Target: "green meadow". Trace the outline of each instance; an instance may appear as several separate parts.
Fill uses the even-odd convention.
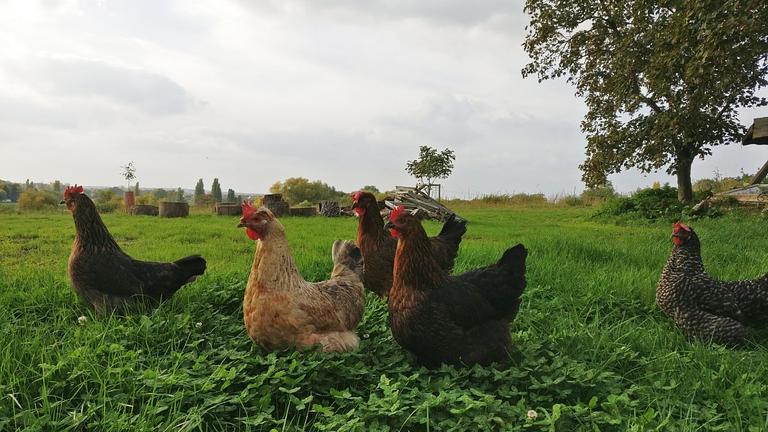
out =
[[[456,273],[494,262],[505,249],[521,241],[529,249],[528,284],[520,313],[510,328],[515,346],[508,363],[489,368],[423,370],[395,343],[388,328],[386,304],[369,295],[364,319],[359,328],[360,350],[342,354],[264,352],[252,344],[243,327],[241,301],[255,246],[236,225],[237,218],[202,215],[176,219],[108,214],[103,219],[120,245],[136,259],[170,261],[196,252],[208,259],[208,272],[154,312],[123,317],[95,317],[70,289],[66,267],[75,228],[69,213],[31,214],[0,213],[0,431],[170,431],[373,430],[377,431],[510,430],[602,431],[693,430],[755,431],[768,430],[768,334],[757,332],[747,347],[736,351],[686,339],[654,304],[655,285],[671,248],[669,223],[596,221],[588,208],[458,208],[469,223],[456,266]],[[754,278],[768,271],[768,239],[765,219],[729,216],[718,219],[691,222],[703,241],[703,259],[710,273],[722,279]],[[331,242],[338,238],[355,238],[355,218],[283,218],[295,259],[306,280],[325,280],[331,269]],[[440,225],[429,222],[427,229],[436,234]]]

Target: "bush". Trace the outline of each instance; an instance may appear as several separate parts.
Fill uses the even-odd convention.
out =
[[[111,213],[115,211],[116,211],[119,206],[120,205],[116,202],[112,201],[109,202],[101,203],[102,202],[96,203],[96,208],[99,213]]]
[[[614,189],[612,183],[609,182],[599,187],[585,189],[580,196],[582,202],[590,205],[599,204],[611,199],[616,198],[617,194]]]
[[[647,219],[654,219],[671,217],[676,218],[680,217],[684,209],[686,208],[684,204],[678,201],[677,193],[677,189],[668,185],[662,187],[642,189],[638,191],[630,197],[615,197],[608,200],[605,203],[599,210],[597,214],[614,216],[631,215]]]
[[[36,211],[48,209],[56,209],[60,201],[52,192],[40,191],[33,189],[28,189],[21,193],[18,202],[18,206],[19,210],[30,211]]]

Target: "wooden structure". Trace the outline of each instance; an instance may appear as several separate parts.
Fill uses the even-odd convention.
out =
[[[216,203],[214,211],[217,215],[226,216],[242,216],[242,209],[241,205],[237,203],[227,202],[223,202],[221,203]]]
[[[125,210],[128,212],[132,212],[132,210],[135,205],[135,196],[134,191],[125,191],[124,194],[124,200]]]
[[[139,204],[134,206],[131,210],[131,214],[136,215],[141,215],[156,216],[159,214],[159,210],[158,206],[143,204]]]
[[[272,212],[274,216],[279,217],[286,215],[288,215],[290,211],[290,207],[288,202],[282,200],[282,194],[265,194],[262,199],[262,204],[266,207]]]
[[[749,145],[753,144],[758,145],[768,145],[768,117],[754,119],[753,125],[748,130],[742,141],[742,145]],[[750,185],[756,185],[762,183],[768,174],[768,160],[752,179]]]
[[[189,214],[189,204],[185,202],[181,202],[161,201],[159,204],[159,216],[168,218],[175,217],[187,217]]]
[[[406,210],[413,212],[420,212],[427,218],[439,220],[445,222],[451,215],[455,215],[455,213],[432,198],[418,187],[411,187],[397,186],[394,195],[385,200],[386,206],[390,209],[402,204]],[[457,216],[458,220],[462,218]]]
[[[308,217],[317,215],[317,209],[314,207],[294,207],[289,209],[290,216],[299,216]]]

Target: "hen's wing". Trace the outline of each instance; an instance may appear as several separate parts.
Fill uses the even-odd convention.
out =
[[[128,297],[142,294],[145,290],[145,282],[134,273],[133,259],[123,254],[80,254],[71,270],[73,281],[76,285],[93,289],[102,294],[120,297]]]

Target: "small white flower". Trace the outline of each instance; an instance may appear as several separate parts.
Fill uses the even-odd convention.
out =
[[[197,322],[195,325],[196,328],[200,329],[202,326],[202,322]]]
[[[80,325],[82,325],[86,323],[88,319],[87,318],[86,316],[79,316],[77,320]]]
[[[538,416],[537,412],[534,410],[529,410],[527,413],[527,418],[531,420],[535,420]]]
[[[371,336],[370,335],[366,333],[366,334],[363,335],[364,340],[365,339],[367,339]]]

